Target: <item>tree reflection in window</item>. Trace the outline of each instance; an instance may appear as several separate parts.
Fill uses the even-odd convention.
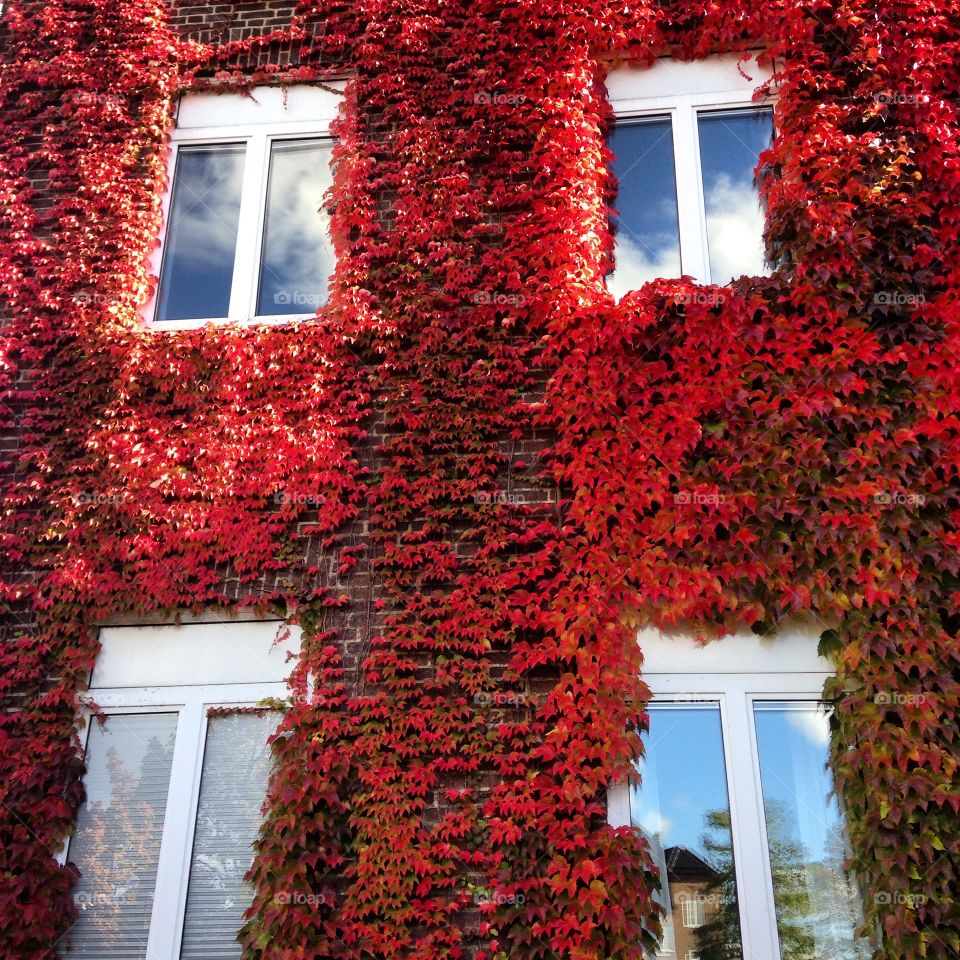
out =
[[[641,771],[642,786],[634,790],[631,800],[631,821],[645,833],[660,869],[661,887],[658,899],[665,908],[664,933],[657,957],[684,957],[689,953],[699,953],[702,960],[740,960],[742,954],[737,897],[719,706],[715,703],[689,705],[658,703],[650,705],[650,732]]]
[[[706,814],[702,841],[714,869],[702,882],[701,895],[711,907],[709,918],[696,932],[697,950],[702,960],[741,960],[739,915],[735,887],[729,810],[714,810]],[[806,892],[799,880],[802,864],[802,848],[788,839],[784,831],[782,818],[773,810],[773,819],[768,823],[771,862],[777,893],[777,912],[783,919],[781,930],[781,960],[814,960],[809,952],[812,942],[797,921],[806,914],[808,907]]]
[[[60,946],[67,957],[87,957],[104,960],[145,956],[177,724],[177,714],[149,714],[108,716],[104,724],[95,723],[90,731],[86,755],[87,772],[84,782],[88,797],[78,813],[77,828],[69,846],[69,858],[81,873],[73,894],[79,918]]]
[[[664,933],[657,956],[666,958],[693,955],[702,960],[743,960],[737,881],[719,706],[715,703],[657,703],[650,704],[650,730],[641,773],[642,783],[631,795],[631,819],[646,835],[661,872],[660,901],[665,908]],[[855,883],[843,868],[846,852],[843,821],[827,765],[829,730],[826,714],[818,703],[754,701],[770,878],[773,889],[781,960],[868,960],[871,946],[855,937],[863,916]],[[754,862],[747,867],[754,875],[768,865]]]
[[[862,922],[862,907],[854,880],[842,867],[847,855],[843,821],[828,766],[829,724],[827,712],[816,702],[756,702],[754,710],[768,844],[782,960],[867,960],[873,952],[868,942],[855,940],[855,932]]]

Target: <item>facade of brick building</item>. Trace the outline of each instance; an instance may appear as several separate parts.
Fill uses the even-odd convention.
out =
[[[0,312],[4,583],[0,743],[0,958],[217,958],[855,960],[955,956],[957,823],[957,569],[956,222],[960,17],[945,4],[488,2],[12,0],[0,12]]]

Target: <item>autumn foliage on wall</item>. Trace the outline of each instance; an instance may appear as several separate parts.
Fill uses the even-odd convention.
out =
[[[4,474],[3,601],[10,629],[0,651],[0,955],[47,958],[71,921],[71,869],[54,861],[82,795],[76,714],[98,645],[92,625],[123,613],[249,605],[299,621],[306,638],[274,749],[276,766],[251,879],[256,892],[241,939],[252,958],[639,958],[658,931],[654,870],[640,834],[605,824],[605,786],[630,773],[646,718],[635,624],[695,622],[705,633],[811,616],[828,623],[821,650],[836,661],[833,770],[850,822],[852,858],[880,959],[952,958],[960,948],[954,892],[960,844],[955,711],[959,684],[958,305],[960,14],[947,2],[618,3],[610,0],[303,1],[286,32],[214,48],[176,37],[162,3],[127,0],[9,0],[3,12],[0,81],[0,409],[12,464]],[[163,333],[144,329],[138,310],[150,291],[147,259],[158,235],[173,99],[180,90],[323,79],[331,62],[349,65],[331,201],[338,262],[329,305],[307,323]],[[605,73],[613,64],[759,48],[775,71],[777,138],[760,163],[772,274],[702,293],[690,280],[656,281],[615,303],[602,282],[611,260]],[[296,65],[244,70],[244,54],[278,39],[297,49]],[[355,670],[338,624],[350,614],[372,625]]]

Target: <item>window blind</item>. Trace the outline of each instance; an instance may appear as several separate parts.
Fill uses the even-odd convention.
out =
[[[62,944],[65,957],[88,957],[97,960],[141,960],[145,957],[178,718],[176,713],[110,715],[103,726],[93,721],[87,748],[86,800],[78,812],[77,827],[69,847],[69,858],[82,873],[73,893],[79,917]]]
[[[242,949],[235,939],[252,894],[243,879],[253,860],[252,844],[257,837],[271,761],[267,740],[279,721],[277,713],[245,713],[211,717],[208,723],[195,834],[191,862],[180,960],[238,960]]]

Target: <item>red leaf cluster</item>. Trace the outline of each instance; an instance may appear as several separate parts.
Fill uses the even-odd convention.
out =
[[[3,14],[0,151],[0,416],[14,443],[0,536],[7,570],[1,596],[14,631],[0,650],[0,693],[10,708],[0,720],[0,943],[5,958],[47,958],[70,919],[70,872],[53,861],[82,795],[75,729],[78,700],[98,648],[90,625],[119,613],[257,603],[299,620],[306,640],[280,728],[244,941],[247,958],[458,958],[482,943],[482,956],[637,960],[658,929],[652,864],[639,834],[605,824],[605,786],[632,774],[648,695],[634,638],[638,620],[768,630],[789,616],[822,618],[825,650],[836,661],[833,770],[850,819],[853,860],[884,960],[956,956],[958,639],[958,305],[960,14],[935,0],[772,0],[766,4],[544,0],[420,2],[303,0],[288,30],[215,49],[177,39],[160,0],[9,0]],[[166,335],[143,330],[138,311],[149,291],[147,256],[158,235],[172,97],[182,89],[313,79],[337,56],[354,70],[338,132],[334,230],[339,256],[330,305],[309,323],[263,329],[223,327]],[[698,293],[691,281],[658,281],[615,303],[602,285],[611,257],[605,73],[613,63],[759,47],[775,69],[777,139],[761,163],[773,274]],[[378,585],[360,678],[347,676],[343,641],[326,619],[354,602],[338,583],[362,572]],[[279,41],[304,44],[290,67],[248,70],[243,56]],[[340,554],[330,577],[317,544]]]

